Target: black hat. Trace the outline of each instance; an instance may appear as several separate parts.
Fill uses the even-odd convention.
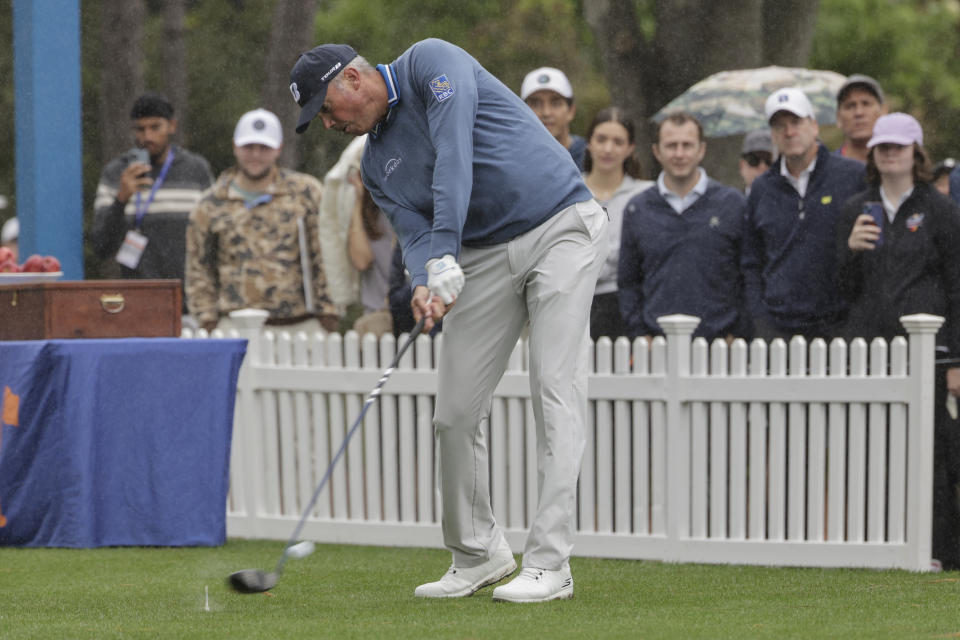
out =
[[[328,44],[318,46],[307,52],[300,55],[290,74],[290,90],[301,110],[296,132],[301,133],[306,130],[310,122],[318,113],[324,102],[328,85],[357,54],[351,46],[342,44]]]

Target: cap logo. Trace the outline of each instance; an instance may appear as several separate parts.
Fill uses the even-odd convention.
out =
[[[290,84],[290,90],[293,97],[296,102],[299,103],[301,98],[296,82]]]
[[[546,74],[541,74],[543,75],[538,76],[537,81],[540,84],[545,84],[549,83],[550,79],[550,76]]]
[[[321,82],[327,82],[328,78],[340,69],[342,65],[341,62],[337,62],[334,66],[329,69],[321,78]]]
[[[778,102],[782,102],[781,103],[790,101],[789,100],[789,95],[784,93],[785,94],[781,94],[778,98]]]
[[[261,119],[257,119],[253,124],[253,129],[257,130],[258,131],[262,130],[266,127],[266,123]]]

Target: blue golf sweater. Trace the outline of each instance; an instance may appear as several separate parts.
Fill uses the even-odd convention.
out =
[[[816,163],[803,199],[781,173],[782,157],[769,170],[754,181],[747,203],[741,264],[748,307],[754,319],[769,318],[779,327],[800,330],[809,325],[842,319],[848,305],[835,285],[836,253],[834,235],[841,209],[847,200],[865,187],[865,164],[832,154],[821,144],[816,155]]]
[[[693,335],[710,339],[730,333],[738,333],[743,303],[739,266],[745,199],[739,191],[710,179],[705,193],[679,215],[670,207],[655,185],[633,197],[624,211],[618,274],[620,308],[630,336],[663,334],[656,319],[663,315],[682,313],[701,317],[701,322]]]
[[[405,264],[411,273],[413,286],[426,285],[426,260],[448,254],[458,256],[461,246],[488,246],[503,243],[533,229],[564,208],[592,197],[567,149],[554,139],[527,105],[464,50],[440,39],[428,39],[413,45],[391,64],[378,66],[387,85],[390,106],[387,116],[371,133],[365,146],[362,164],[363,181],[379,207],[388,216],[402,243]]]

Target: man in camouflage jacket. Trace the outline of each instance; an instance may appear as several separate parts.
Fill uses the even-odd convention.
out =
[[[336,308],[328,297],[319,241],[318,218],[322,189],[320,182],[311,176],[278,167],[276,163],[282,144],[282,130],[278,118],[269,111],[258,109],[242,115],[234,132],[234,153],[238,165],[223,172],[189,216],[186,241],[185,289],[190,313],[204,329],[228,328],[230,311],[248,308],[264,309],[270,313],[268,324],[289,326],[291,330],[336,330],[338,321]]]

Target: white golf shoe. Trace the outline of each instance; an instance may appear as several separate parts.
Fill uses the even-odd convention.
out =
[[[495,588],[492,595],[493,601],[501,601],[521,603],[530,602],[543,602],[552,600],[569,599],[573,597],[574,591],[573,579],[569,567],[558,570],[548,570],[536,568],[524,567],[515,579],[506,584]]]
[[[464,568],[451,565],[447,572],[439,581],[428,583],[418,586],[415,590],[415,597],[443,598],[464,597],[469,596],[485,586],[493,584],[507,577],[518,567],[506,540],[502,539],[500,545],[494,554],[484,563],[474,567]]]

